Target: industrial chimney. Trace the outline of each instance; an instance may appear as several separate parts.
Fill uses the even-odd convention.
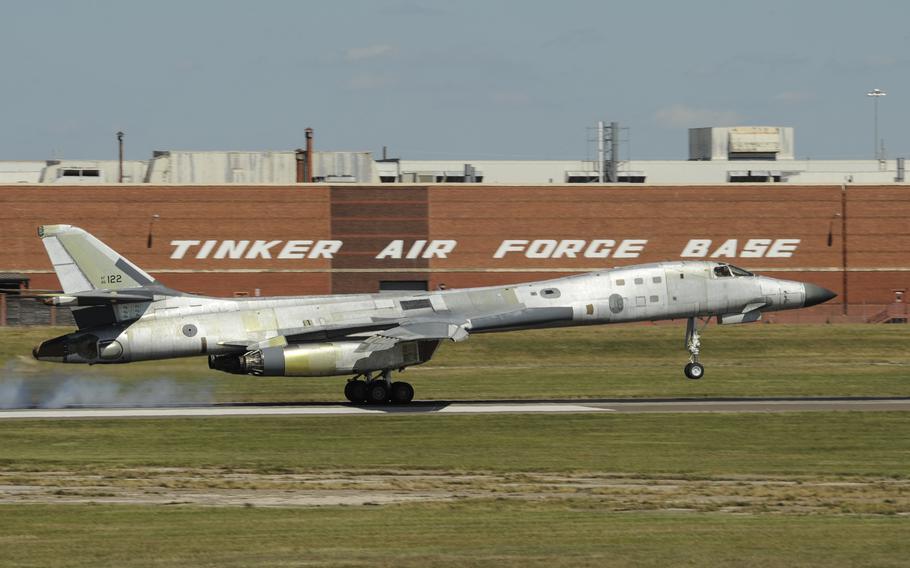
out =
[[[305,129],[306,145],[305,149],[295,149],[296,171],[295,177],[296,183],[312,183],[313,177],[313,129],[309,127]]]
[[[308,127],[305,130],[306,146],[304,183],[312,183],[313,179],[313,129]]]

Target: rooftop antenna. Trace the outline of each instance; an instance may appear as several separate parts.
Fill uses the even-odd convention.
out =
[[[620,147],[620,127],[618,122],[610,122],[608,127],[603,120],[597,122],[596,131],[597,156],[596,159],[597,163],[598,179],[599,183],[614,183],[618,182],[618,171],[620,159],[619,155]]]

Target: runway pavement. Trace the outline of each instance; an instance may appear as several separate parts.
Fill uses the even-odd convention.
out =
[[[75,419],[155,418],[237,416],[310,416],[420,414],[494,414],[517,413],[695,413],[741,413],[823,411],[910,411],[910,398],[863,398],[859,398],[739,399],[666,399],[626,400],[607,399],[583,400],[474,401],[419,401],[407,405],[357,406],[349,404],[307,403],[244,403],[203,406],[31,409],[0,410],[0,420],[21,419]]]

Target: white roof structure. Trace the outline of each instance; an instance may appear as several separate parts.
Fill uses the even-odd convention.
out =
[[[743,182],[818,184],[860,183],[871,184],[904,183],[904,159],[832,160],[795,159],[793,129],[788,127],[738,126],[689,129],[689,160],[623,160],[616,164],[617,182],[625,183],[704,185]],[[372,152],[347,152],[315,151],[313,155],[313,181],[332,183],[464,183],[527,184],[600,183],[600,167],[594,160],[451,160],[373,159]],[[123,181],[129,183],[175,184],[291,184],[296,182],[296,156],[294,151],[156,151],[149,161],[124,161]],[[30,183],[118,183],[120,166],[116,160],[51,160],[47,161],[0,161],[0,184]]]
[[[807,160],[758,160],[714,161],[660,160],[634,160],[621,162],[618,173],[620,182],[658,184],[721,184],[733,182],[773,182],[807,184],[824,183],[856,183],[885,184],[899,181],[899,160]],[[596,183],[598,174],[595,161],[561,161],[457,160],[403,160],[397,163],[381,162],[376,164],[378,175],[387,178],[400,174],[402,182],[425,183],[462,182],[465,163],[473,166],[479,182],[505,184]]]

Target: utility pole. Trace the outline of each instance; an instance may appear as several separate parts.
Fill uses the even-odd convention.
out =
[[[618,122],[611,122],[610,125],[610,149],[611,153],[610,158],[609,176],[612,183],[618,183],[619,153],[619,143],[620,128]]]
[[[123,142],[124,132],[118,131],[116,135],[118,141],[119,157],[119,166],[118,183],[123,183],[124,173],[123,163],[124,161],[124,149]]]

